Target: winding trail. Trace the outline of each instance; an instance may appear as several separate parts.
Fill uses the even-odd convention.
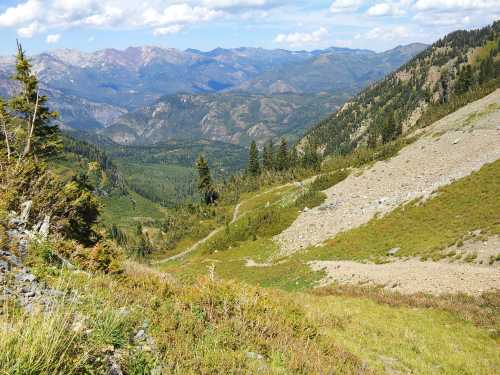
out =
[[[157,265],[165,263],[171,261],[179,259],[189,254],[195,250],[201,245],[206,242],[211,238],[224,229],[224,225],[215,229],[206,236],[195,243],[187,249],[180,253],[151,263],[153,265]],[[267,194],[274,191],[297,183],[293,182],[282,185],[276,186],[270,189],[260,193],[246,200],[239,202],[235,207],[232,218],[230,224],[235,223],[238,219],[246,214],[246,212],[241,215],[239,213],[241,205],[246,202],[254,199],[262,195]],[[310,178],[306,180],[298,183],[299,185],[304,183],[306,181],[310,180]]]
[[[162,264],[174,260],[179,259],[192,252],[199,247],[199,246],[207,241],[222,230],[225,226],[220,226],[222,227],[217,228],[211,232],[205,237],[201,239],[184,251],[178,254],[163,259],[152,263],[154,265]],[[233,214],[230,224],[232,224],[238,219],[239,215],[239,211],[242,201],[236,205]]]

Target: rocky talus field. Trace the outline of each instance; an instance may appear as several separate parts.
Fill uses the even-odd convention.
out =
[[[416,132],[417,139],[389,160],[380,162],[359,171],[355,171],[345,180],[325,191],[327,198],[323,205],[312,209],[304,210],[290,227],[274,238],[279,245],[279,256],[286,256],[311,246],[320,246],[326,240],[333,238],[338,234],[362,226],[374,218],[383,216],[404,204],[419,199],[424,201],[435,196],[438,189],[471,174],[487,164],[500,159],[500,89],[488,96],[469,105],[442,119],[431,126]],[[427,292],[436,294],[456,292],[479,293],[483,291],[500,287],[500,267],[491,266],[485,261],[472,264],[451,264],[447,261],[433,262],[423,262],[411,259],[397,261],[382,265],[340,261],[314,261],[310,263],[314,270],[324,270],[327,274],[320,284],[324,285],[333,282],[385,284],[404,293]],[[478,259],[500,253],[497,239],[491,238],[468,245]],[[391,255],[397,255],[396,247]]]

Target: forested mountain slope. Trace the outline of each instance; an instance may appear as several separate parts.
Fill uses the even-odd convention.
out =
[[[155,144],[171,140],[196,140],[205,139],[246,146],[253,140],[262,143],[269,139],[275,139],[284,136],[291,140],[295,140],[303,134],[305,128],[337,109],[348,97],[347,93],[334,95],[325,92],[318,94],[282,94],[268,95],[237,93],[195,94],[179,94],[162,98],[152,105],[120,117],[111,125],[98,132],[121,144],[137,144],[142,145]]]
[[[319,123],[309,131],[303,140],[315,145],[325,154],[347,153],[359,144],[367,144],[371,146],[390,141],[414,126],[424,126],[467,103],[488,93],[499,86],[500,66],[500,20],[491,25],[478,30],[454,32],[441,39],[384,79],[366,89],[347,103],[342,108],[325,120]]]
[[[359,88],[382,77],[405,62],[422,49],[423,45],[415,44],[380,53],[369,51],[331,48],[326,50],[308,51],[269,50],[258,48],[217,49],[207,52],[192,50],[181,51],[176,49],[147,46],[129,48],[125,50],[107,49],[85,54],[76,50],[57,50],[34,56],[32,60],[37,75],[43,83],[42,87],[53,100],[55,109],[61,113],[61,123],[66,127],[88,131],[93,131],[109,126],[123,114],[154,103],[163,96],[181,93],[200,94],[233,91],[249,91],[263,94],[286,93],[318,93],[325,90],[333,94],[352,95]],[[0,95],[12,94],[15,88],[10,80],[15,62],[12,57],[0,57]],[[259,78],[259,85],[252,84],[246,88],[242,85],[258,77],[265,73],[265,82]],[[305,82],[297,81],[297,71],[307,78]],[[325,76],[334,78],[339,85],[332,84],[332,80],[325,81]],[[318,107],[312,106],[307,112],[315,112]],[[316,74],[320,66],[322,74]],[[340,103],[333,101],[332,106]],[[322,118],[317,116],[314,121]]]

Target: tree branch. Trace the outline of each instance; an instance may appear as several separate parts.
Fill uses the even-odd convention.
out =
[[[9,162],[11,157],[11,152],[9,138],[7,130],[5,118],[4,119],[3,113],[0,113],[0,118],[2,125],[3,130],[5,138],[5,140],[7,151],[7,156]]]
[[[37,91],[36,101],[35,106],[34,113],[32,119],[26,144],[23,154],[23,157],[27,155],[31,152],[32,140],[33,135],[34,131],[36,118],[38,109],[39,101],[39,91]]]

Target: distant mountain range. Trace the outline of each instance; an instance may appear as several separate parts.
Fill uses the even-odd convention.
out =
[[[260,144],[268,139],[284,136],[293,141],[299,137],[307,126],[335,111],[349,96],[343,95],[335,96],[329,93],[311,94],[285,94],[265,95],[235,92],[196,94],[179,94],[163,97],[154,104],[120,117],[113,124],[98,132],[121,144],[145,145],[174,140],[198,140],[203,139],[247,146],[251,140],[257,140]]]
[[[33,65],[54,106],[60,113],[64,128],[109,134],[116,142],[145,144],[181,137],[206,137],[238,144],[252,139],[284,134],[290,129],[299,134],[308,126],[331,112],[351,95],[400,66],[427,46],[416,43],[379,53],[371,51],[340,48],[310,51],[269,50],[258,48],[217,49],[207,52],[190,49],[182,51],[176,49],[155,47],[131,47],[124,50],[107,49],[91,53],[85,53],[74,50],[58,50],[33,56]],[[14,57],[0,57],[0,95],[6,95],[15,89],[9,79],[13,72]],[[229,103],[239,108],[236,113],[229,107]],[[184,105],[174,104],[185,99]]]

